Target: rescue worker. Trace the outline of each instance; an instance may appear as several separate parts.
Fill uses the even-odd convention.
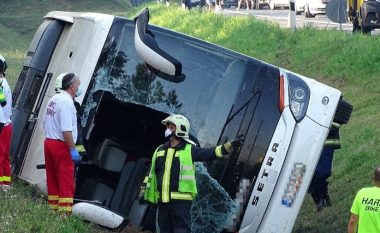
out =
[[[220,158],[230,153],[234,150],[238,150],[242,143],[242,139],[236,139],[232,141],[216,147],[207,149],[198,147],[189,139],[190,124],[187,118],[181,115],[171,115],[162,121],[162,125],[166,125],[165,137],[169,140],[158,147],[153,155],[149,176],[146,179],[146,188],[144,194],[145,200],[154,204],[158,204],[157,216],[159,231],[161,233],[191,233],[191,218],[190,211],[193,199],[197,193],[194,163],[196,161],[208,161]]]
[[[72,210],[74,191],[74,163],[80,160],[79,154],[75,147],[75,143],[77,139],[77,119],[76,110],[74,104],[74,98],[81,94],[79,87],[80,83],[79,76],[74,73],[63,73],[57,77],[56,84],[56,92],[60,92],[52,97],[48,103],[44,121],[44,128],[46,138],[44,144],[45,161],[47,181],[48,197],[48,203],[53,209],[58,211],[63,214],[70,215]]]
[[[352,205],[351,210],[351,214],[348,226],[348,233],[376,233],[380,232],[380,205],[379,201],[380,197],[380,166],[377,166],[374,171],[373,177],[374,187],[363,188],[357,193]]]
[[[0,53],[0,105],[1,105],[0,128],[3,128],[0,131],[0,185],[3,190],[7,190],[10,188],[11,180],[10,152],[10,148],[12,131],[11,117],[12,113],[12,96],[11,89],[5,77],[5,73],[7,68],[7,64],[5,59]]]
[[[327,179],[331,176],[332,172],[332,164],[334,151],[341,148],[339,131],[340,125],[334,122],[333,122],[326,141],[318,163],[313,177],[309,187],[309,191],[316,205],[317,211],[319,211],[332,205],[331,204],[330,197],[328,191],[328,183]]]

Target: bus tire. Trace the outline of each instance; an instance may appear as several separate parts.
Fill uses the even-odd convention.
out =
[[[347,124],[350,118],[353,108],[353,106],[349,103],[346,101],[341,99],[338,104],[338,106],[333,121],[339,124]]]

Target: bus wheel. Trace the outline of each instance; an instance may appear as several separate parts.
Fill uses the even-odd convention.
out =
[[[347,124],[350,118],[353,108],[353,106],[345,100],[341,99],[338,104],[336,112],[333,121],[339,124]]]

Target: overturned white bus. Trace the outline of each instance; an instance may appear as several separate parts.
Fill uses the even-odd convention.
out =
[[[77,168],[75,198],[96,204],[117,213],[133,225],[154,231],[155,212],[154,207],[138,203],[138,197],[143,180],[148,171],[150,160],[155,148],[164,141],[163,129],[160,121],[170,114],[177,113],[187,116],[191,121],[193,137],[204,147],[220,144],[239,135],[244,135],[245,142],[241,150],[222,160],[204,165],[212,176],[224,189],[228,198],[235,200],[238,206],[233,212],[233,222],[214,231],[249,232],[291,232],[293,226],[312,177],[332,121],[344,124],[348,122],[353,107],[343,100],[340,91],[309,78],[198,39],[148,24],[149,13],[146,8],[134,21],[110,15],[91,13],[50,12],[36,33],[32,41],[14,92],[13,115],[14,130],[11,150],[14,174],[46,191],[45,171],[36,169],[36,165],[44,163],[42,118],[48,100],[54,93],[54,82],[57,76],[64,72],[76,72],[81,78],[81,86],[85,94],[75,100],[81,104],[79,113],[85,150],[84,163]],[[214,196],[214,202],[221,199]],[[213,232],[210,226],[206,232]]]

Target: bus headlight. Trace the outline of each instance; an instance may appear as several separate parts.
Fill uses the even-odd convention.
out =
[[[291,111],[296,121],[299,122],[303,119],[305,115],[307,110],[310,97],[310,90],[307,84],[301,79],[294,74],[292,73],[287,73],[289,93],[289,102]]]

